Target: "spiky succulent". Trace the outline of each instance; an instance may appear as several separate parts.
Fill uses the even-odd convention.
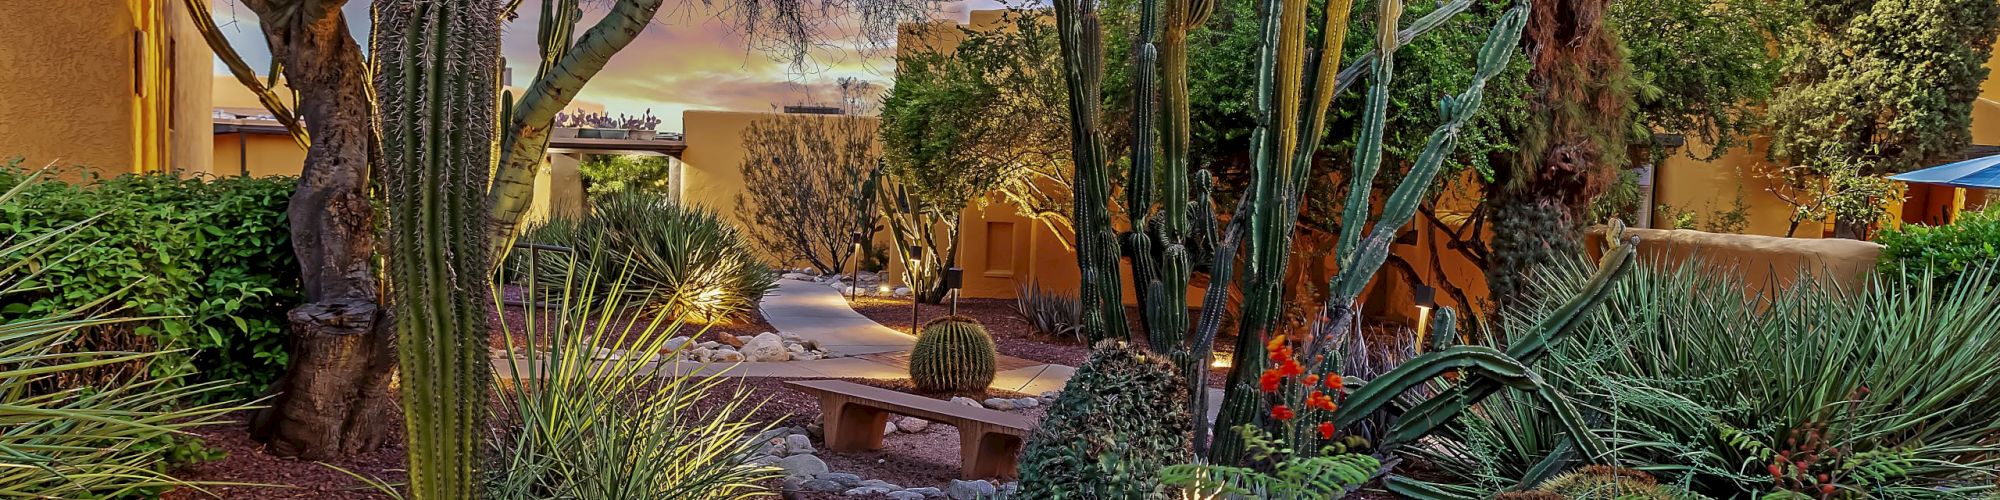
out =
[[[982,325],[976,320],[961,316],[949,316],[932,320],[925,325],[911,352],[909,367],[910,379],[919,391],[936,393],[943,392],[973,392],[985,390],[994,379],[997,369],[997,353],[994,341]]]

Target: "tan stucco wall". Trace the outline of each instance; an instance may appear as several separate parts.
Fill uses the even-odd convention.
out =
[[[6,13],[0,19],[0,87],[7,104],[0,107],[0,157],[22,156],[31,167],[55,161],[85,166],[104,175],[167,167],[196,171],[206,170],[206,156],[197,150],[207,142],[205,118],[209,113],[203,76],[211,63],[202,39],[191,31],[180,2],[168,0],[103,0],[87,2],[7,2]],[[178,78],[165,77],[170,65]],[[170,101],[169,94],[178,94],[179,101]],[[180,139],[185,147],[171,147]]]
[[[1676,266],[1692,261],[1737,273],[1753,289],[1744,291],[1752,294],[1770,284],[1785,285],[1797,280],[1802,273],[1814,273],[1834,280],[1844,286],[1855,287],[1865,282],[1876,265],[1882,246],[1871,242],[1836,238],[1814,239],[1782,238],[1752,235],[1718,234],[1687,230],[1627,229],[1626,236],[1640,238],[1639,257],[1643,264],[1659,266]],[[1586,241],[1591,249],[1602,249],[1603,235],[1601,228],[1591,232]]]
[[[288,135],[250,133],[241,136],[241,147],[239,147],[239,138],[236,133],[213,134],[212,140],[213,160],[212,173],[223,176],[239,175],[247,171],[249,175],[258,177],[276,175],[297,176],[301,171],[306,151],[302,148]],[[243,149],[248,151],[247,162],[242,153]]]

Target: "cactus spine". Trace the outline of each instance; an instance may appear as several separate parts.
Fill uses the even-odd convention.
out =
[[[951,316],[932,320],[926,324],[910,355],[909,374],[912,381],[920,392],[964,392],[983,391],[992,383],[997,370],[997,351],[993,340],[980,323],[970,318],[959,316]]]
[[[495,0],[444,1],[395,0],[376,3],[375,87],[381,109],[381,144],[388,204],[388,255],[410,458],[410,494],[417,499],[458,499],[478,497],[477,465],[491,369],[486,360],[490,301],[486,190],[494,159],[500,12]]]

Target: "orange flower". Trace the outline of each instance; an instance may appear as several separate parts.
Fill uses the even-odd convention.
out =
[[[1303,367],[1294,359],[1287,358],[1281,362],[1277,368],[1278,372],[1284,376],[1295,376],[1304,374]]]
[[[1306,405],[1310,408],[1314,408],[1329,411],[1334,411],[1337,407],[1331,398],[1324,393],[1319,391],[1314,391],[1308,395]]]
[[[1268,393],[1276,391],[1282,380],[1283,376],[1275,370],[1266,370],[1260,376],[1259,384],[1262,391]]]
[[[1282,421],[1291,419],[1295,417],[1295,413],[1287,405],[1275,405],[1271,410],[1271,415],[1274,419]]]
[[[1311,386],[1316,385],[1319,381],[1319,375],[1307,375],[1300,381],[1301,385],[1307,386]]]
[[[1287,347],[1285,336],[1282,334],[1271,337],[1266,346],[1267,351],[1276,352]]]
[[[1335,428],[1331,422],[1321,422],[1317,427],[1322,439],[1331,439],[1335,432]]]
[[[1339,374],[1330,374],[1325,378],[1326,386],[1337,391],[1342,391],[1344,386],[1344,378]]]

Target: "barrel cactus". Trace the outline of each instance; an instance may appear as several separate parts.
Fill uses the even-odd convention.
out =
[[[911,353],[909,368],[910,378],[920,392],[976,392],[985,390],[993,381],[997,368],[997,351],[993,340],[981,324],[975,320],[961,316],[950,316],[929,321],[924,327]]]

